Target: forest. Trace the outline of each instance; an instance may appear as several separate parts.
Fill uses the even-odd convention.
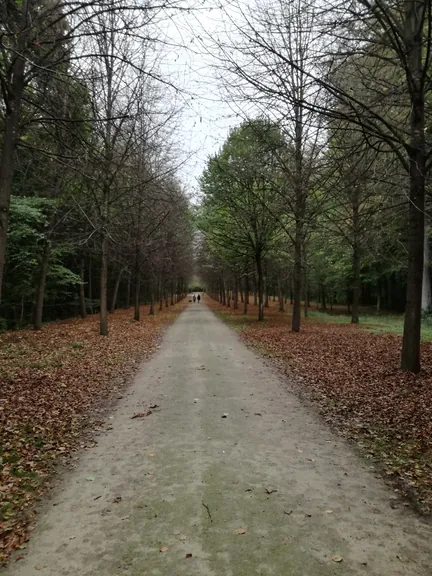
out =
[[[237,309],[240,294],[246,310],[251,292],[258,303],[258,320],[263,320],[269,295],[278,295],[281,311],[287,298],[293,304],[292,331],[300,331],[302,305],[306,316],[312,299],[325,312],[343,304],[353,323],[359,323],[361,305],[371,312],[405,312],[401,368],[416,373],[420,370],[421,325],[430,323],[431,295],[430,249],[431,85],[431,19],[429,2],[390,3],[361,0],[347,6],[334,0],[327,8],[314,2],[276,0],[269,3],[261,1],[248,8],[238,1],[230,10],[226,32],[213,42],[212,51],[224,76],[223,92],[243,121],[233,128],[219,151],[210,158],[201,179],[202,203],[197,212],[197,224],[204,240],[199,258],[201,270],[213,297]]]
[[[340,534],[340,500],[323,512],[329,486],[340,485],[339,455],[346,452],[327,425],[360,448],[380,469],[400,497],[408,497],[422,514],[432,513],[431,455],[432,301],[431,277],[432,135],[432,0],[289,0],[160,0],[1,0],[0,13],[0,562],[21,561],[37,516],[36,503],[50,491],[62,466],[81,474],[80,496],[92,488],[90,506],[111,506],[103,518],[134,543],[151,535],[155,562],[163,562],[180,542],[164,545],[175,515],[154,514],[127,524],[129,517],[144,513],[148,503],[178,491],[181,511],[196,496],[199,507],[186,520],[204,515],[203,527],[222,520],[214,501],[227,477],[204,480],[206,467],[232,461],[225,503],[240,489],[240,506],[262,522],[261,508],[249,508],[260,488],[270,520],[248,550],[262,549],[263,533],[272,534],[276,513],[288,532],[300,517],[302,530],[322,517]],[[99,490],[113,480],[103,449],[98,453],[100,477],[83,472],[78,455],[100,443],[118,448],[119,484],[140,487],[130,500]],[[295,477],[300,462],[310,479],[316,472],[324,496],[314,510],[293,511],[303,497],[306,476]],[[291,474],[300,491],[294,506],[271,513]],[[344,525],[378,524],[372,503],[368,515],[352,516],[348,497]],[[285,376],[286,390],[258,355],[252,356],[241,340],[270,359]],[[148,380],[132,380],[143,360],[157,361]],[[314,408],[321,419],[307,451],[300,448],[311,433]],[[268,485],[268,466],[280,471],[280,490]],[[247,542],[250,530],[236,524],[228,535]],[[361,462],[348,451],[350,478],[357,477]],[[214,449],[213,439],[239,448],[237,452]],[[199,303],[187,298],[188,290],[207,292]],[[168,338],[161,343],[165,328],[184,312]],[[324,551],[331,563],[344,561],[338,551]],[[236,485],[247,477],[257,462],[250,488]],[[117,557],[109,569],[132,568]],[[57,500],[50,511],[68,520]],[[77,531],[66,542],[75,547],[83,535]],[[277,438],[293,445],[279,453]],[[386,538],[397,523],[382,523]],[[225,327],[219,317],[239,331],[240,339]],[[192,561],[192,549],[182,550],[182,560]],[[187,165],[194,166],[193,182],[185,176]],[[68,572],[71,550],[59,544],[57,552],[66,550]],[[301,399],[289,408],[292,391]],[[126,532],[133,524],[146,534]],[[278,532],[265,549],[272,553]],[[152,527],[166,521],[156,537]],[[205,501],[200,493],[214,483]],[[198,150],[187,150],[188,137]],[[124,550],[117,541],[112,552]],[[203,540],[213,533],[205,527]]]
[[[160,49],[152,37],[158,30],[160,8],[116,1],[68,2],[22,0],[2,2],[0,9],[0,78],[2,99],[0,105],[0,282],[1,292],[0,321],[2,329],[19,328],[32,324],[37,331],[47,321],[94,313],[100,314],[100,334],[108,335],[108,311],[135,305],[134,319],[139,320],[140,303],[151,303],[150,314],[154,313],[155,304],[172,303],[185,294],[190,266],[191,229],[187,195],[176,173],[181,162],[176,139],[176,130],[180,109],[170,82],[160,71]],[[170,10],[169,0],[163,8]]]

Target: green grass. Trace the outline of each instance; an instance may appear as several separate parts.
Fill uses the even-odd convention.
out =
[[[380,315],[360,315],[360,327],[372,333],[390,333],[402,336],[404,319],[403,315]],[[309,311],[309,318],[321,322],[332,324],[345,324],[350,323],[351,317],[348,315],[332,315],[317,311]],[[428,342],[432,341],[432,324],[430,320],[422,322],[422,341]]]

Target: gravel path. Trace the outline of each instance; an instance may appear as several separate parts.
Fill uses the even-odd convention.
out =
[[[240,341],[203,303],[191,305],[168,331],[161,347],[151,361],[145,363],[124,398],[119,401],[95,447],[82,454],[76,468],[66,476],[42,512],[24,558],[10,564],[5,576],[29,575],[64,576],[151,576],[314,576],[341,575],[412,576],[432,574],[432,527],[416,517],[407,507],[393,500],[394,493],[386,487],[366,461],[361,459],[288,390],[288,385]],[[160,405],[147,417],[131,419],[135,413],[144,413],[153,404]]]

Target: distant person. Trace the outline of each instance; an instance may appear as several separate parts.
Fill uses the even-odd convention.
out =
[[[194,304],[196,301],[196,297],[194,294],[193,299]]]
[[[201,300],[200,294],[198,294],[197,299],[198,303],[200,303],[200,298]]]

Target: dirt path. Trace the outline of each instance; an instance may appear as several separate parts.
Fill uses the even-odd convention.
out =
[[[106,432],[99,437],[97,446],[82,455],[74,471],[68,475],[43,512],[24,558],[9,565],[5,575],[83,576],[139,575],[184,576],[281,576],[374,575],[379,576],[430,575],[432,530],[402,505],[392,502],[393,495],[372,470],[288,391],[287,385],[237,339],[236,335],[201,304],[191,305],[170,328],[157,355],[142,368],[129,392],[106,423]],[[130,419],[135,413],[144,412],[152,404],[160,405],[149,417]],[[246,534],[236,534],[237,528],[246,530]],[[331,558],[344,557],[338,564]]]

